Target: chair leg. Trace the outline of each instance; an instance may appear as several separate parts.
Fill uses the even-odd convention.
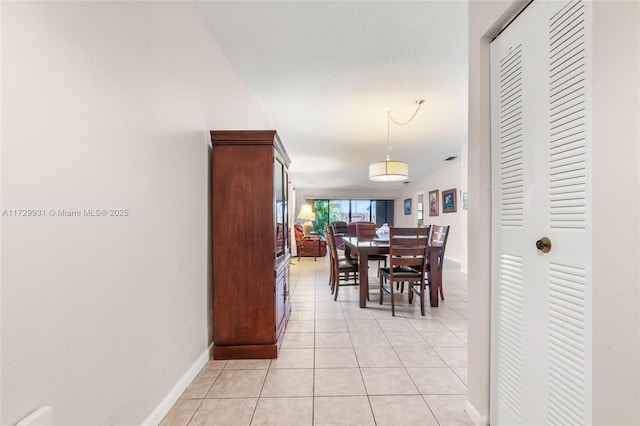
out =
[[[392,316],[395,316],[395,310],[394,295],[393,284],[391,281],[390,290],[391,303],[392,311]]]
[[[330,268],[329,284],[331,291],[332,294],[333,292],[333,288],[335,277],[335,272],[332,264]]]
[[[337,299],[340,285],[339,281],[339,279],[340,281],[339,274],[338,275],[336,282],[334,286],[335,289],[334,294],[334,301],[338,300]]]
[[[425,281],[423,280],[419,283],[420,287],[420,301],[421,315],[424,316],[425,314]]]
[[[367,301],[370,301],[370,288],[368,284],[368,280],[369,282],[368,278],[367,280],[366,297]],[[359,282],[355,280],[357,279],[355,278],[360,279],[359,275],[357,274],[355,275],[354,276],[354,282]],[[368,271],[367,272],[368,274]]]
[[[383,304],[384,289],[383,288],[384,284],[384,280],[385,280],[381,273],[380,275],[379,273],[380,291],[380,297],[379,304]]]
[[[442,274],[441,277],[441,281],[438,287],[439,287],[438,289],[439,291],[441,300],[444,301],[443,287],[442,280]],[[427,273],[429,283],[431,283],[431,274],[429,270],[428,275]]]

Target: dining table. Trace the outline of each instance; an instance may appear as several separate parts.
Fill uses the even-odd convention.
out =
[[[346,255],[358,253],[359,293],[359,302],[360,308],[366,308],[367,297],[369,293],[368,278],[368,260],[370,254],[389,254],[389,241],[380,239],[368,240],[360,240],[356,237],[350,237],[344,236],[345,250]],[[439,307],[438,289],[441,284],[442,276],[442,268],[439,264],[439,258],[442,247],[428,246],[428,255],[430,266],[430,280],[429,285],[430,307]]]

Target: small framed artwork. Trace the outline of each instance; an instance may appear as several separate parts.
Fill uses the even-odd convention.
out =
[[[443,209],[443,213],[449,213],[457,211],[456,206],[456,188],[443,191],[442,190]]]
[[[410,199],[405,199],[404,202],[404,213],[405,215],[409,215],[411,214],[412,200]]]
[[[429,192],[429,216],[438,216],[439,214],[439,190],[434,190]]]

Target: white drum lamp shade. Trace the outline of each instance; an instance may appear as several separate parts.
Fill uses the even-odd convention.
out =
[[[407,162],[386,160],[388,161],[385,161],[373,163],[369,165],[369,179],[373,181],[402,181],[408,179],[408,166]]]

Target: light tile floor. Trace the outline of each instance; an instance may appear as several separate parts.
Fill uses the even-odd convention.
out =
[[[427,308],[427,315],[421,316],[417,297],[412,305],[408,304],[407,293],[396,295],[396,317],[391,316],[389,296],[385,295],[385,303],[380,306],[378,282],[375,276],[370,277],[370,300],[365,310],[358,307],[358,286],[340,287],[338,302],[334,301],[328,285],[329,264],[326,256],[314,262],[312,258],[294,259],[291,265],[291,292],[292,312],[278,358],[273,360],[212,360],[203,369],[163,420],[161,426],[202,425],[395,425],[464,425],[473,424],[463,409],[467,391],[467,324],[466,315],[467,293],[467,277],[450,264],[445,264],[444,281],[445,299],[438,308]],[[369,274],[375,275],[373,262]]]

